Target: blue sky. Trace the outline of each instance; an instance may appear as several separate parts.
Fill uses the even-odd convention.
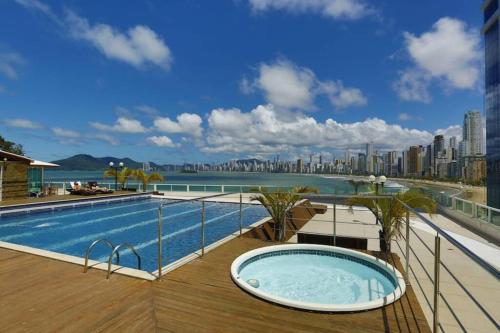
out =
[[[166,163],[222,161],[232,158],[255,156],[265,158],[277,153],[290,158],[321,152],[327,156],[338,155],[345,149],[358,150],[366,142],[373,141],[378,149],[402,149],[412,144],[427,144],[435,133],[459,136],[464,112],[470,109],[483,110],[483,49],[480,31],[482,19],[479,3],[470,0],[422,1],[415,7],[407,1],[322,0],[108,1],[104,7],[101,2],[77,1],[53,2],[38,0],[15,0],[0,2],[0,135],[24,145],[28,155],[38,159],[53,160],[79,153],[88,153],[98,156],[110,155]]]

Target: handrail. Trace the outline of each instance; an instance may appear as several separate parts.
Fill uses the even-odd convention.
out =
[[[497,280],[500,279],[500,274],[499,270],[489,263],[480,257],[475,254],[442,229],[427,218],[409,206],[405,203],[398,199],[397,200],[409,211],[410,211],[431,227],[440,235],[459,249],[471,259],[496,278]]]
[[[158,256],[157,260],[158,272],[158,280],[160,280],[162,276],[163,248],[162,244],[163,230],[163,222],[162,224],[163,218],[162,209],[167,206],[172,205],[179,202],[199,201],[205,199],[209,199],[211,198],[224,196],[230,193],[221,193],[219,194],[213,195],[187,199],[180,199],[173,201],[162,201],[159,205],[157,214],[158,218],[157,226],[158,240],[158,247],[157,252]]]
[[[127,243],[122,243],[113,248],[113,250],[108,260],[108,268],[107,275],[106,279],[109,279],[111,272],[111,268],[112,260],[114,253],[118,254],[118,250],[123,247],[126,247],[134,253],[137,258],[138,266],[139,271],[141,268],[141,259],[135,249],[131,244]]]
[[[106,239],[99,239],[97,240],[96,240],[87,248],[85,258],[84,268],[83,272],[86,273],[88,269],[88,262],[91,251],[94,247],[96,245],[101,242],[103,242],[108,245],[111,249],[113,255],[113,250],[115,247],[112,242]],[[119,262],[119,255],[120,254],[116,253],[117,257],[117,265]]]

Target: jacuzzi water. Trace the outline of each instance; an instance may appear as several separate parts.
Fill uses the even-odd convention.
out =
[[[308,245],[304,244],[294,245],[274,246],[275,251],[266,251],[252,256],[248,255],[239,261],[235,260],[233,272],[233,279],[247,291],[271,301],[294,307],[322,311],[352,311],[366,309],[381,306],[390,298],[397,299],[405,291],[400,289],[398,282],[400,275],[390,264],[391,269],[387,270],[378,263],[374,257],[358,254],[353,251],[344,249],[323,251],[317,249],[323,246],[312,245],[313,249],[307,249]],[[331,247],[322,247],[333,249],[339,249]]]
[[[0,241],[18,244],[80,257],[84,257],[86,249],[95,239],[106,238],[116,245],[125,242],[132,244],[141,257],[143,270],[151,272],[157,270],[157,211],[161,200],[148,198],[121,202],[101,202],[93,206],[80,207],[42,212],[24,212],[16,216],[0,216]],[[163,208],[163,266],[200,249],[201,237],[201,202],[178,202]],[[209,245],[239,230],[239,204],[206,202],[205,246]],[[247,226],[267,216],[266,208],[256,205],[243,205],[243,226]],[[90,259],[106,261],[111,250],[101,243],[94,248]],[[136,259],[129,250],[123,249],[120,253],[120,265],[137,268]]]

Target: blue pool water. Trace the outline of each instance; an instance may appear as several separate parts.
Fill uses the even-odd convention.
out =
[[[372,301],[386,296],[395,290],[395,282],[386,275],[367,265],[340,257],[310,253],[295,254],[291,253],[264,257],[243,265],[239,273],[240,277],[245,281],[257,280],[261,291],[280,297],[296,301],[320,304],[351,304]]]
[[[34,212],[27,214],[12,216],[1,216],[0,221],[0,241],[13,243],[76,256],[84,257],[86,249],[95,239],[107,238],[116,245],[125,242],[132,244],[137,249],[142,261],[142,269],[151,272],[157,270],[157,210],[161,201],[155,199],[147,198],[137,200],[60,210],[38,213]],[[164,255],[163,266],[200,249],[201,235],[201,202],[190,201],[188,202],[176,202],[163,208],[163,251]],[[205,246],[223,238],[239,229],[239,204],[206,202]],[[265,208],[255,205],[243,205],[243,225],[247,226],[267,216]],[[130,251],[123,249],[120,253],[120,265],[136,268],[136,259]],[[107,260],[110,250],[105,245],[99,244],[93,250],[91,258],[102,261]]]

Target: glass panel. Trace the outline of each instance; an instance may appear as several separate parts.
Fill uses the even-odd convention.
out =
[[[468,215],[472,215],[472,204],[468,202],[464,202],[463,205],[463,212]]]
[[[172,190],[172,191],[187,192],[188,190],[188,186],[186,185],[177,185],[173,184],[172,186],[171,184]]]
[[[477,218],[482,219],[480,220],[488,221],[488,209],[484,207],[478,206],[476,206],[476,214]]]
[[[206,187],[206,191],[209,192],[222,192],[222,186],[214,185],[207,185]]]
[[[496,224],[494,225],[500,226],[500,213],[499,211],[491,210],[491,223]]]
[[[204,192],[205,190],[205,186],[203,185],[190,185],[190,191]]]

